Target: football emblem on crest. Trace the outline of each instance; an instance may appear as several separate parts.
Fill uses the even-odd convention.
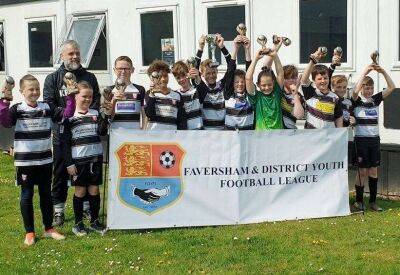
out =
[[[160,159],[160,165],[165,168],[169,169],[173,167],[175,163],[175,156],[172,152],[167,150],[168,151],[163,151],[160,155],[159,161]]]

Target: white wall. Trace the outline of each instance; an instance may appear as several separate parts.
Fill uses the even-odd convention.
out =
[[[198,36],[207,32],[206,8],[211,5],[231,5],[237,3],[246,5],[246,24],[248,28],[248,34],[252,40],[252,52],[259,47],[254,39],[260,34],[264,34],[270,37],[275,33],[292,38],[292,43],[290,47],[281,49],[280,54],[283,64],[299,64],[299,6],[298,1],[292,0],[225,0],[221,1],[211,0],[118,0],[66,0],[66,14],[89,12],[106,12],[107,20],[108,59],[109,65],[108,71],[95,72],[101,86],[109,84],[113,81],[112,70],[113,60],[120,55],[127,55],[132,58],[136,69],[133,77],[134,81],[147,87],[149,79],[145,73],[146,67],[141,65],[141,45],[140,12],[156,9],[173,9],[176,13],[178,59],[185,59],[195,54]],[[348,0],[348,50],[349,62],[339,69],[336,73],[352,74],[354,78],[358,76],[366,64],[370,63],[369,53],[377,49],[381,52],[380,63],[394,79],[396,84],[400,84],[400,63],[398,59],[399,23],[398,0]],[[45,76],[53,70],[29,70],[27,18],[56,16],[56,37],[60,34],[63,23],[62,12],[63,8],[62,1],[45,1],[41,2],[0,7],[0,21],[4,21],[6,50],[7,73],[18,79],[28,72],[34,74],[43,83]],[[383,108],[380,122],[382,143],[400,143],[400,131],[384,129],[383,124]],[[376,89],[382,90],[386,84],[382,78],[378,79],[376,74],[372,74],[376,84]],[[177,87],[171,74],[170,82],[172,87]],[[225,71],[220,67],[221,72]],[[300,64],[300,68],[305,67]]]

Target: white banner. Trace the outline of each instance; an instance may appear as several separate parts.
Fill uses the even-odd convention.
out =
[[[304,130],[243,131],[138,131],[119,129],[112,129],[110,135],[110,178],[108,192],[108,205],[107,224],[110,229],[128,229],[239,224],[273,221],[349,215],[347,155],[347,129],[338,129]]]

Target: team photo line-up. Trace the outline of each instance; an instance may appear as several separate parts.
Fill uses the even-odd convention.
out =
[[[43,101],[38,101],[41,91],[39,82],[33,75],[27,74],[20,79],[19,86],[24,101],[10,106],[13,99],[12,91],[15,84],[12,77],[6,77],[6,82],[1,92],[0,109],[0,122],[5,127],[15,127],[14,152],[17,185],[21,186],[20,208],[26,233],[24,244],[33,245],[36,239],[34,225],[33,202],[34,185],[38,185],[43,223],[45,230],[43,236],[59,240],[66,238],[54,228],[63,225],[69,180],[74,189],[72,202],[75,220],[72,230],[76,236],[85,236],[89,231],[104,232],[105,226],[98,220],[101,201],[99,187],[103,182],[103,149],[100,136],[107,135],[109,128],[120,128],[140,130],[252,130],[295,129],[297,120],[305,118],[305,129],[344,127],[353,127],[355,131],[354,148],[358,175],[356,179],[356,202],[352,205],[353,211],[364,211],[363,192],[367,181],[370,190],[369,208],[374,211],[382,210],[376,203],[378,175],[376,170],[380,164],[380,143],[378,121],[380,103],[395,90],[395,85],[387,73],[378,63],[379,52],[375,52],[366,58],[366,66],[354,88],[350,86],[346,75],[333,75],[336,67],[341,65],[342,48],[335,48],[330,67],[317,63],[327,55],[327,48],[322,46],[309,55],[309,62],[301,76],[296,65],[282,65],[278,54],[281,47],[290,46],[290,39],[273,35],[273,47],[267,47],[267,39],[263,34],[256,39],[261,48],[252,56],[250,51],[251,41],[246,35],[246,27],[241,23],[237,28],[238,34],[234,40],[231,54],[226,48],[222,34],[203,35],[199,38],[196,56],[171,64],[155,59],[146,70],[151,82],[149,90],[133,82],[131,76],[134,72],[132,60],[127,56],[120,56],[114,61],[115,84],[100,91],[95,75],[81,66],[80,47],[75,40],[67,40],[61,45],[60,56],[63,63],[57,70],[46,77],[43,89]],[[368,74],[373,71],[382,74],[388,86],[382,92],[374,93],[374,81]],[[218,63],[215,59],[215,48],[220,49],[227,63],[227,70],[221,79],[217,81]],[[237,53],[241,47],[245,48],[246,70],[236,69]],[[171,89],[168,84],[171,71],[180,88],[176,90]],[[213,58],[201,60],[206,42]],[[256,66],[262,60],[262,67],[254,81]],[[84,216],[89,220],[89,227],[84,226]],[[144,190],[136,189],[138,196]]]

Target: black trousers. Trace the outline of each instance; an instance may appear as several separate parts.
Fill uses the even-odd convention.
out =
[[[53,167],[53,182],[52,191],[53,205],[61,203],[65,203],[67,199],[68,189],[68,183],[69,175],[68,175],[65,163],[66,163],[66,157],[67,149],[64,142],[60,143],[62,144],[54,143],[53,148],[53,160],[54,158]]]

